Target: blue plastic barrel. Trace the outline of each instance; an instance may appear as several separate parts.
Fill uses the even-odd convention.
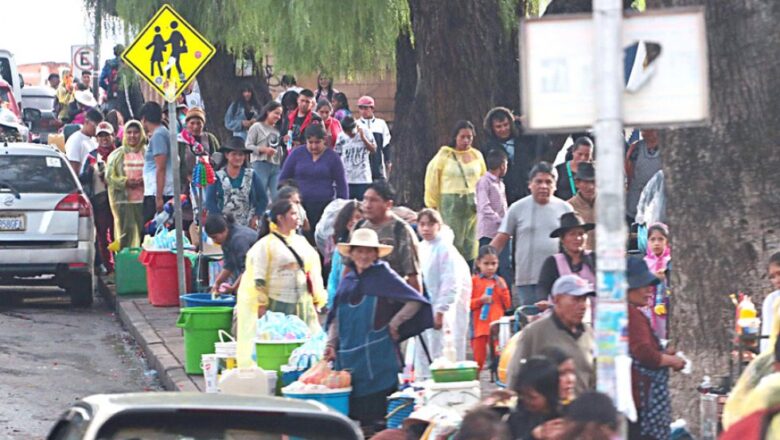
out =
[[[193,293],[180,296],[186,307],[202,307],[206,306],[215,307],[234,307],[236,304],[236,297],[232,295],[219,295],[216,300],[211,298],[213,296],[209,293]]]

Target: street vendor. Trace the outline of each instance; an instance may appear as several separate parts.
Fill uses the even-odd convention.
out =
[[[384,418],[386,411],[386,398],[397,389],[398,376],[402,363],[399,357],[398,343],[433,327],[433,314],[430,303],[416,290],[410,286],[380,258],[385,257],[392,252],[393,246],[380,244],[377,234],[371,229],[359,229],[354,231],[349,243],[339,243],[338,248],[341,255],[349,258],[348,270],[339,286],[334,305],[327,319],[328,341],[324,359],[335,360],[337,369],[346,369],[352,372],[352,392],[350,398],[350,417],[360,422],[364,426],[370,426],[375,422]]]
[[[232,215],[211,214],[206,220],[205,225],[206,234],[218,245],[222,247],[223,255],[223,268],[217,276],[212,287],[212,294],[223,293],[232,293],[237,290],[240,278],[245,268],[246,255],[257,239],[257,232],[245,226],[236,223]],[[223,287],[223,283],[229,284]]]
[[[247,254],[245,269],[239,285],[237,301],[237,360],[241,369],[247,366],[244,362],[250,364],[257,319],[269,311],[284,313],[288,315],[296,315],[307,324],[314,334],[322,330],[318,320],[317,309],[325,304],[327,296],[323,284],[319,255],[304,237],[295,232],[298,225],[298,211],[290,200],[284,199],[271,204],[270,213],[261,226],[260,240],[254,244]]]

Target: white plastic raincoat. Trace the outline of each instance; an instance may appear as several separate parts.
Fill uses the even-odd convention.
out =
[[[445,334],[451,333],[457,362],[465,360],[470,317],[469,308],[472,288],[471,271],[465,260],[453,245],[453,233],[449,227],[443,226],[438,235],[433,241],[423,241],[420,245],[420,257],[423,280],[435,314],[440,312],[444,313],[443,327],[439,330],[431,329],[425,331],[422,335],[428,348],[432,360],[442,356],[445,342]],[[426,355],[419,343],[415,340],[415,378],[418,380],[430,377],[429,363]]]

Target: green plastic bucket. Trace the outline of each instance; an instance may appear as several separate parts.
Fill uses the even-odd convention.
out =
[[[201,355],[214,353],[214,344],[219,341],[219,330],[231,331],[233,307],[194,307],[192,308],[182,308],[176,326],[183,329],[185,349],[185,372],[189,374],[202,374],[201,363]]]
[[[147,289],[146,269],[139,259],[142,250],[141,248],[125,248],[115,255],[115,270],[116,292],[118,296],[135,295],[147,295]]]
[[[255,340],[256,347],[257,365],[266,371],[271,370],[281,372],[281,366],[286,365],[293,351],[304,343],[304,340],[282,341],[263,341]]]

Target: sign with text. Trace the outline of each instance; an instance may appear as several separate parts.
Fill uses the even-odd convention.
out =
[[[90,71],[94,76],[96,68],[94,64],[95,52],[93,45],[75,45],[71,47],[71,62],[73,77],[80,80],[83,71]]]
[[[122,54],[123,61],[131,67],[168,101],[173,102],[195,78],[198,73],[215,54],[216,49],[169,5],[164,5],[147,24],[135,39]]]
[[[649,127],[701,124],[709,120],[709,88],[706,33],[703,7],[648,11],[644,13],[627,15],[623,23],[624,71],[623,118],[626,126]],[[594,27],[592,16],[579,14],[521,21],[520,33],[522,97],[523,111],[527,118],[529,131],[571,131],[591,128],[596,118],[596,101],[594,69],[595,49]]]

